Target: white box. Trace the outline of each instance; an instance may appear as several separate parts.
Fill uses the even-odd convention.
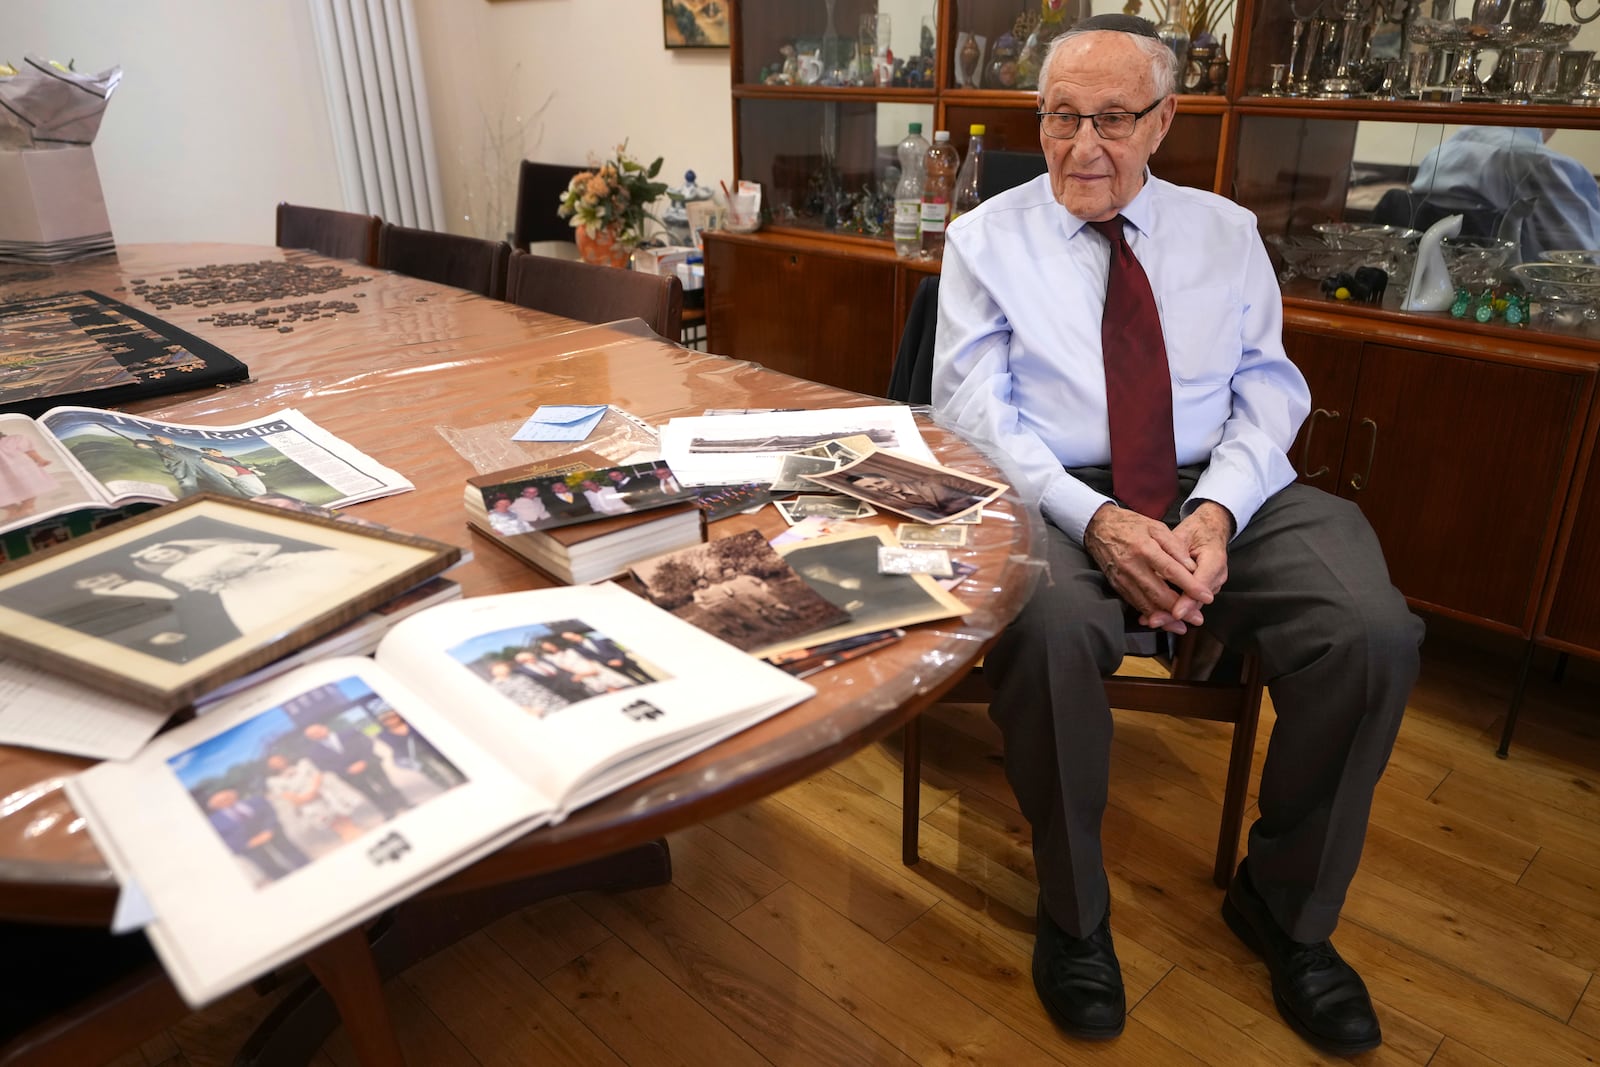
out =
[[[0,257],[47,260],[111,250],[111,228],[91,146],[73,146],[53,149],[0,150]]]
[[[672,275],[679,264],[686,261],[691,256],[699,255],[699,249],[687,246],[667,246],[663,247],[641,247],[634,252],[634,269],[639,272],[657,275]]]

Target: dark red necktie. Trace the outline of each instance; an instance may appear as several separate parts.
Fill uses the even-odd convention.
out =
[[[1118,215],[1113,220],[1087,223],[1108,240],[1111,249],[1102,332],[1114,496],[1125,506],[1154,519],[1162,519],[1177,494],[1177,470],[1173,426],[1171,381],[1159,315],[1147,276],[1123,234],[1124,216]]]

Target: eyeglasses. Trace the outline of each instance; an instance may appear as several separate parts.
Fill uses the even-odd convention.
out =
[[[1100,138],[1112,141],[1126,139],[1134,133],[1137,121],[1152,112],[1164,101],[1165,97],[1161,97],[1144,109],[1138,112],[1112,111],[1089,115],[1066,112],[1036,112],[1044,135],[1053,139],[1071,139],[1076,136],[1084,119],[1089,119]]]

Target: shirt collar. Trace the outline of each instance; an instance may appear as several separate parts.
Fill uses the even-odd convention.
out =
[[[1156,180],[1147,166],[1144,171],[1144,182],[1135,197],[1120,212],[1140,235],[1149,235],[1155,215],[1152,190]],[[1069,239],[1075,236],[1088,225],[1087,221],[1079,219],[1061,206],[1064,233]]]

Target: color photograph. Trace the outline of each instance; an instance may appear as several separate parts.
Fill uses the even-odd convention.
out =
[[[167,764],[256,888],[268,885],[363,837],[371,830],[465,782],[464,775],[361,679],[350,677],[303,693],[169,759]]]
[[[585,469],[484,486],[481,490],[489,526],[504,537],[646,510],[694,497],[693,492],[682,489],[666,463],[649,462],[595,470]]]
[[[478,636],[448,649],[450,656],[475,673],[499,693],[529,715],[541,718],[598,695],[667,679],[671,675],[637,658],[626,648],[579,619],[567,619],[502,630]]]

